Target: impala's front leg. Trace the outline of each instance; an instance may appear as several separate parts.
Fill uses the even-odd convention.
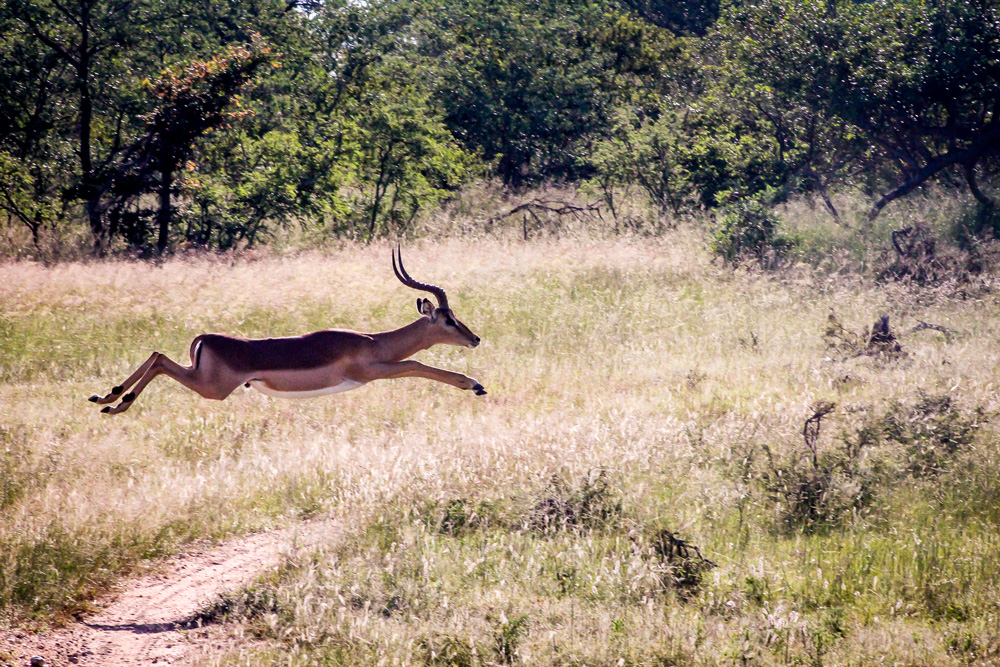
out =
[[[409,360],[398,362],[385,362],[372,364],[367,370],[370,379],[389,379],[405,377],[419,377],[434,380],[454,386],[464,390],[472,390],[477,395],[486,395],[486,390],[478,381],[463,374],[428,366],[416,361]]]

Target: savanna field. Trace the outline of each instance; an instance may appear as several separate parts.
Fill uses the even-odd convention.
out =
[[[156,349],[185,364],[191,337],[209,331],[252,337],[294,335],[331,326],[378,332],[415,320],[414,294],[392,276],[388,243],[235,257],[194,255],[150,263],[115,260],[51,265],[23,262],[0,263],[0,611],[3,623],[35,631],[84,613],[117,583],[190,545],[327,516],[341,525],[337,539],[204,610],[240,638],[204,665],[962,665],[1000,662],[1000,485],[997,434],[1000,303],[991,273],[929,285],[879,278],[875,259],[840,253],[805,227],[798,232],[825,260],[790,259],[775,269],[724,264],[709,251],[703,230],[683,224],[658,236],[483,237],[405,243],[406,267],[416,279],[444,286],[456,315],[484,340],[476,350],[437,347],[415,358],[477,378],[490,393],[483,397],[417,378],[375,382],[348,393],[300,401],[278,400],[241,388],[223,403],[204,400],[167,378],[156,379],[125,415],[105,416],[86,397],[110,390]],[[900,346],[868,344],[872,323],[885,314]]]

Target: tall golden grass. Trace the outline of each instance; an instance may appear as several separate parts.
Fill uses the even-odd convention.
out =
[[[330,326],[381,331],[415,318],[414,294],[394,280],[387,247],[348,245],[332,251],[261,255],[252,259],[178,258],[156,265],[115,261],[45,267],[24,263],[0,264],[0,604],[9,622],[50,619],[85,608],[92,597],[157,555],[171,553],[185,544],[322,514],[342,520],[344,536],[245,593],[234,622],[257,638],[207,660],[207,664],[964,664],[998,660],[1000,469],[991,418],[998,408],[998,304],[988,285],[909,286],[791,264],[774,273],[713,262],[699,230],[683,226],[658,238],[548,238],[527,243],[491,238],[417,242],[406,249],[408,269],[416,278],[445,286],[457,315],[485,340],[478,349],[434,348],[419,358],[478,378],[491,393],[484,398],[416,379],[374,383],[349,393],[301,402],[279,401],[242,389],[223,403],[204,401],[166,378],[157,380],[125,415],[108,418],[85,399],[118,383],[155,348],[183,362],[192,336],[209,330],[247,336],[289,335]],[[773,474],[810,472],[802,426],[820,399],[837,403],[821,429],[818,454],[833,462],[867,425],[878,436],[849,470],[879,482],[862,497],[848,474],[830,488],[849,502],[823,526],[788,523],[788,500],[774,491]],[[927,418],[935,428],[968,426],[968,435],[932,474],[909,474],[906,446],[883,425]],[[858,332],[886,313],[907,354],[901,357],[850,356],[825,346],[829,313]],[[677,583],[678,564],[659,558],[653,537],[668,528],[718,565],[686,589]],[[913,409],[926,397],[948,397],[946,413],[923,415]],[[943,325],[950,333],[912,329],[920,320]],[[542,526],[537,517],[555,506],[554,521]]]

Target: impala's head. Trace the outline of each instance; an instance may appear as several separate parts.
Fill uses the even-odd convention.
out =
[[[404,285],[433,294],[437,300],[436,307],[429,298],[417,298],[417,308],[419,313],[430,321],[438,333],[441,343],[467,347],[476,347],[480,342],[480,337],[473,333],[469,328],[456,318],[453,312],[449,307],[445,291],[441,288],[433,285],[417,282],[410,277],[403,266],[399,246],[393,255],[393,268],[396,276]]]

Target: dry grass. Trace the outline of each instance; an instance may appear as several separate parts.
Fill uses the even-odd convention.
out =
[[[410,321],[414,296],[391,277],[387,248],[348,246],[322,254],[264,255],[251,260],[176,259],[157,266],[116,262],[43,267],[29,264],[0,265],[0,481],[0,603],[11,621],[70,612],[149,557],[185,544],[322,512],[345,518],[349,536],[287,569],[238,614],[240,632],[257,637],[215,657],[210,664],[871,664],[965,664],[998,660],[1000,468],[990,417],[998,410],[998,303],[990,291],[920,290],[792,265],[775,274],[712,263],[699,233],[683,227],[657,239],[549,239],[526,244],[495,239],[417,243],[406,251],[412,275],[447,287],[455,312],[485,340],[477,350],[434,349],[421,359],[475,376],[491,393],[483,399],[416,379],[376,383],[350,393],[302,402],[283,402],[242,390],[222,404],[204,401],[167,380],[157,380],[125,416],[105,418],[84,397],[117,383],[154,348],[183,359],[191,336],[209,330],[252,336],[290,334],[333,325],[376,331]],[[773,471],[764,452],[789,462],[804,452],[801,428],[819,399],[837,403],[819,435],[820,455],[834,458],[868,426],[874,430],[856,469],[877,476],[877,488],[822,526],[789,526],[780,500],[763,480]],[[948,395],[957,419],[978,419],[973,435],[930,475],[907,473],[907,445],[879,425],[886,414],[905,415],[926,395]],[[907,353],[904,358],[835,360],[822,339],[831,307],[846,326],[861,329],[888,313]],[[675,570],[656,553],[653,536],[665,528],[677,531],[717,564],[691,591],[678,588]],[[539,507],[588,507],[561,524],[537,521]],[[905,332],[920,320],[941,324],[955,333]],[[837,496],[857,500],[852,479],[841,476]]]

